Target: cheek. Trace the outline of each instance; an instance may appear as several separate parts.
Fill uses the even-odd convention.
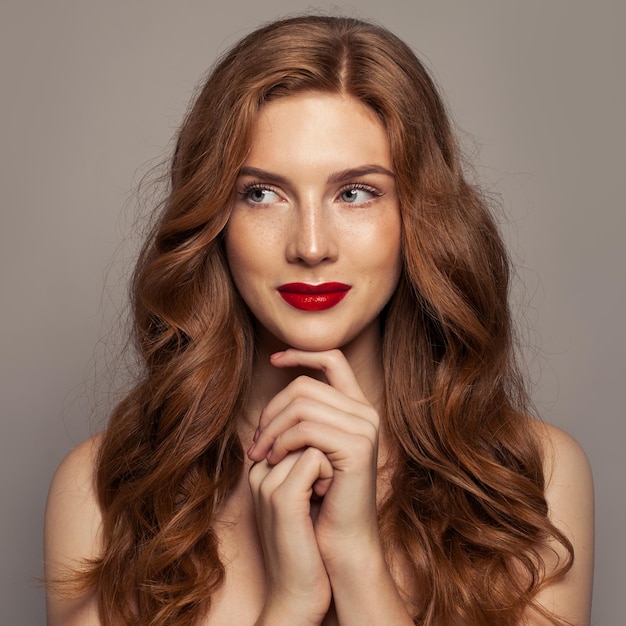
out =
[[[237,288],[244,298],[246,293],[253,290],[259,283],[259,278],[266,274],[271,269],[277,246],[276,238],[272,229],[257,220],[251,219],[247,216],[237,216],[229,221],[225,234],[225,249],[227,262]]]
[[[250,264],[250,249],[248,243],[247,234],[245,230],[240,229],[230,223],[226,230],[225,243],[225,249],[227,262],[232,276],[237,287],[241,292],[241,280],[248,273]]]
[[[364,249],[370,254],[381,272],[387,275],[390,279],[395,281],[399,275],[402,265],[401,242],[401,227],[399,216],[394,216],[380,222],[376,226],[370,233],[370,240],[364,245]]]

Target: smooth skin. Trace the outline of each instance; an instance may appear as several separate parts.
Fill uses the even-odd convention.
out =
[[[226,235],[226,249],[235,284],[256,319],[257,350],[248,409],[240,424],[241,439],[248,448],[247,470],[214,523],[227,572],[225,584],[214,597],[212,608],[200,623],[214,625],[411,625],[410,606],[419,599],[402,591],[406,573],[397,554],[388,568],[377,531],[376,504],[387,490],[386,470],[390,444],[381,425],[382,373],[378,316],[396,287],[399,272],[400,217],[386,134],[378,119],[363,105],[348,97],[309,93],[273,101],[264,107],[258,120],[251,151],[240,177]],[[589,624],[593,550],[593,494],[589,466],[582,450],[572,438],[556,428],[536,424],[545,451],[548,501],[551,518],[575,545],[575,564],[565,578],[540,592],[540,603],[580,626]],[[92,485],[99,435],[73,450],[59,467],[51,486],[46,517],[46,574],[53,577],[62,567],[98,553],[100,516]],[[281,298],[276,288],[287,282],[323,283],[335,281],[351,285],[348,295],[336,306],[321,313],[294,309]],[[95,596],[67,600],[48,597],[49,625],[99,625]],[[542,626],[548,622],[529,612],[527,624]],[[554,567],[554,557],[546,550],[547,567]]]

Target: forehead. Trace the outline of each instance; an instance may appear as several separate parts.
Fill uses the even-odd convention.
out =
[[[280,98],[264,105],[259,112],[253,131],[251,148],[246,164],[251,164],[270,159],[282,163],[326,160],[329,165],[349,162],[354,165],[355,160],[361,163],[377,163],[391,169],[391,162],[388,138],[384,126],[374,111],[353,97],[339,94],[328,94],[316,92],[306,92],[301,94]]]

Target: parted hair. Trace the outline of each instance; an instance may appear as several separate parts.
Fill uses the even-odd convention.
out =
[[[142,367],[141,377],[112,414],[97,459],[96,487],[103,518],[103,553],[78,573],[81,589],[97,589],[101,620],[105,626],[120,624],[190,626],[210,608],[212,596],[226,576],[212,524],[241,475],[245,458],[236,425],[246,406],[254,349],[252,318],[233,286],[224,252],[223,233],[233,200],[236,179],[249,151],[257,113],[268,101],[308,91],[347,95],[364,103],[381,119],[388,137],[401,210],[403,267],[398,287],[382,316],[385,399],[384,423],[396,450],[391,469],[391,490],[379,509],[380,533],[389,555],[399,555],[408,573],[401,582],[415,601],[414,623],[435,626],[462,624],[499,626],[517,624],[544,584],[568,571],[573,557],[571,545],[548,519],[541,448],[516,360],[509,303],[509,259],[482,193],[464,177],[459,151],[445,107],[426,69],[407,45],[386,29],[360,20],[316,15],[274,21],[245,37],[218,61],[194,100],[179,131],[171,164],[167,195],[137,263],[131,287],[134,338]],[[549,543],[569,556],[552,572],[540,556]]]

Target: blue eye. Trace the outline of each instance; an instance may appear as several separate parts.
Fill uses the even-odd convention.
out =
[[[246,185],[240,193],[240,195],[244,200],[253,205],[268,205],[277,202],[280,198],[278,194],[270,188],[259,184],[253,184],[249,185]]]
[[[341,201],[347,204],[363,205],[369,203],[374,197],[378,197],[382,195],[379,191],[372,187],[361,184],[356,184],[344,188],[339,195]]]

